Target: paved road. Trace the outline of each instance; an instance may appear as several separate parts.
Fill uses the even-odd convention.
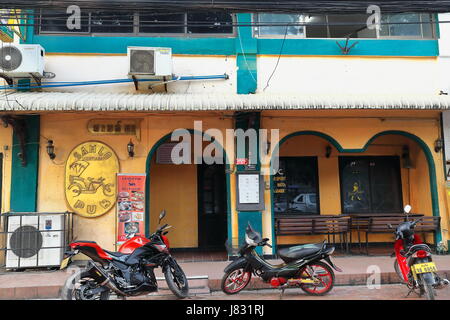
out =
[[[373,300],[414,300],[421,299],[425,301],[426,297],[419,298],[418,294],[412,293],[407,297],[408,290],[405,285],[397,284],[391,285],[382,285],[380,289],[369,289],[365,286],[336,286],[331,292],[324,296],[317,297],[309,296],[299,289],[290,289],[286,290],[282,298],[284,300]],[[250,291],[244,291],[239,294],[233,295],[227,295],[221,292],[213,292],[210,294],[204,294],[188,297],[192,300],[280,300],[280,295],[278,290],[254,290]],[[436,300],[450,300],[450,287],[435,291],[437,292]],[[175,299],[170,295],[156,295],[134,298],[139,300],[143,299],[160,300]]]

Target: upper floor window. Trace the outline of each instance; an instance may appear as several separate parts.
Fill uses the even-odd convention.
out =
[[[259,37],[274,38],[344,38],[348,37],[353,38],[400,38],[429,39],[435,37],[434,30],[433,18],[431,14],[417,14],[413,13],[403,14],[385,14],[381,16],[381,25],[380,30],[373,29],[367,29],[367,23],[368,15],[360,14],[350,14],[346,15],[338,14],[322,15],[294,14],[259,13],[254,16],[255,25],[255,36]]]
[[[200,35],[204,34],[213,35],[229,35],[233,34],[233,15],[228,13],[220,12],[200,12],[178,13],[126,13],[101,11],[85,12],[82,11],[80,28],[75,28],[69,29],[67,25],[67,19],[71,16],[63,11],[54,11],[46,10],[41,12],[36,30],[37,33],[46,34],[64,34],[68,33],[79,34],[124,34],[137,36],[142,35]]]

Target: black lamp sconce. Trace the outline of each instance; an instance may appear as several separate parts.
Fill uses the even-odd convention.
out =
[[[130,141],[127,145],[127,149],[129,157],[134,157],[134,145],[131,139]]]
[[[55,148],[53,144],[53,140],[48,140],[47,143],[46,150],[48,155],[51,160],[54,160],[56,156],[56,154],[54,152],[54,148]]]
[[[437,153],[441,151],[444,146],[444,141],[441,139],[437,139],[434,144],[434,149],[436,153],[437,151]]]
[[[410,156],[409,147],[406,145],[404,145],[402,151],[402,157],[401,155],[402,161],[402,167],[406,169],[410,169],[413,168],[412,162]]]
[[[332,152],[332,150],[331,146],[327,146],[326,149],[326,155],[325,153],[326,158],[329,158]]]

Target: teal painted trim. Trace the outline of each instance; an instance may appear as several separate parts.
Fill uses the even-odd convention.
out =
[[[0,33],[2,33],[9,38],[11,38],[12,41],[14,37],[14,32],[9,29],[8,27],[4,26],[0,26]]]
[[[13,135],[12,160],[12,169],[10,199],[10,211],[15,212],[33,212],[37,211],[37,199],[38,179],[39,157],[40,127],[40,117],[36,115],[37,116],[25,116],[22,118],[25,124],[26,130],[26,166],[23,166],[17,154],[21,152],[19,139],[16,134]]]
[[[346,39],[286,39],[284,45],[282,55],[321,55],[325,56],[329,55],[334,56],[425,56],[433,57],[439,55],[438,40],[396,40],[374,39],[352,39],[348,42],[350,47],[354,42],[358,42],[351,50],[348,55],[343,55],[336,42],[337,41],[344,45]],[[279,55],[283,39],[260,39],[258,41],[258,54]]]
[[[235,39],[236,55],[236,63],[238,68],[237,75],[237,94],[244,94],[255,93],[257,88],[257,62],[258,44],[257,39],[254,38],[252,34],[252,27],[246,26],[241,27],[237,27],[237,38]],[[238,23],[243,23],[250,24],[252,21],[252,14],[246,13],[240,13],[236,15]]]
[[[154,155],[159,146],[171,138],[172,132],[167,134],[158,140],[153,146],[147,156],[146,163],[146,188],[145,209],[145,217],[146,221],[145,226],[145,233],[147,237],[151,234],[150,231],[150,177],[151,163]],[[225,149],[215,140],[213,143],[220,148],[223,152],[225,163],[226,172],[227,196],[227,229],[228,239],[232,238],[231,206],[230,171],[230,163]],[[188,131],[192,134],[202,134],[207,137],[210,136],[202,132],[196,130],[190,129]]]
[[[249,211],[240,211],[238,215],[238,229],[243,232],[239,232],[238,239],[238,243],[240,244],[244,242],[245,240],[245,230],[249,222],[253,229],[261,234],[262,234],[262,221],[261,212],[255,211],[247,212]],[[259,255],[263,254],[262,249],[262,247],[258,247],[257,246],[256,251]]]
[[[30,43],[34,43],[42,45],[47,53],[93,53],[116,54],[126,54],[128,46],[168,47],[172,48],[172,54],[222,55],[235,55],[235,38],[191,38],[169,37],[124,37],[106,36],[102,37],[80,36],[38,35],[34,35]]]
[[[436,169],[432,153],[429,147],[422,139],[415,135],[408,132],[396,130],[392,130],[388,131],[385,131],[378,133],[368,140],[362,149],[344,149],[335,139],[328,135],[321,132],[313,131],[303,131],[292,133],[282,138],[276,146],[274,150],[279,151],[279,147],[288,139],[295,136],[306,135],[312,135],[320,137],[328,141],[341,153],[360,153],[365,152],[371,143],[378,137],[386,135],[399,135],[404,136],[416,142],[422,149],[426,157],[428,165],[429,173],[430,186],[433,216],[440,216],[439,201],[437,188]],[[438,243],[442,240],[442,234],[440,229],[436,234],[435,242]],[[273,194],[273,174],[271,177],[271,200],[272,208],[274,199]],[[272,209],[272,216],[274,214]],[[272,165],[272,159],[271,161],[271,167]]]

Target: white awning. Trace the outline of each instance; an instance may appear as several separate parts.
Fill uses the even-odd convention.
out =
[[[444,95],[297,95],[249,94],[245,95],[231,94],[172,94],[168,93],[156,94],[141,94],[70,92],[24,92],[5,95],[0,94],[0,111],[4,112],[75,111],[131,111],[135,112],[156,111],[239,111],[318,109],[397,109],[424,110],[428,109],[441,110],[450,109],[450,96]]]

